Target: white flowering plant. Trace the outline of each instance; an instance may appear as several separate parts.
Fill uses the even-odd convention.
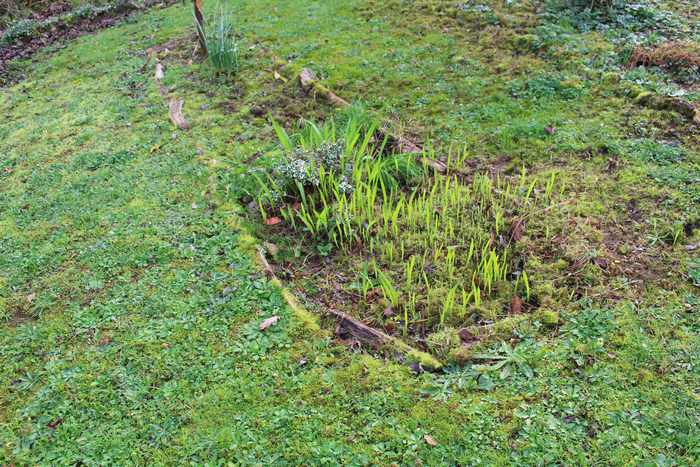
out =
[[[385,153],[386,141],[379,138],[376,125],[363,123],[356,119],[351,118],[338,130],[334,122],[321,127],[307,121],[300,133],[291,138],[278,123],[273,123],[283,150],[281,159],[262,177],[257,177],[260,190],[257,200],[260,211],[265,219],[278,212],[291,227],[308,231],[313,237],[327,239],[337,246],[348,246],[354,241],[369,236],[377,218],[376,212],[382,201],[393,195],[399,188],[410,180],[422,177],[423,171],[411,155],[389,155]]]

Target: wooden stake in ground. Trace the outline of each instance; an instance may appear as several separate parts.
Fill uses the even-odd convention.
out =
[[[202,0],[193,0],[194,13],[196,24],[198,38],[200,49],[201,54],[206,57],[208,55],[208,51],[206,41],[204,21],[202,10]]]

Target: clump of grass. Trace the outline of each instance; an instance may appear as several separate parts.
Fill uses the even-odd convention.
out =
[[[645,162],[661,165],[671,165],[683,161],[686,156],[686,153],[682,146],[666,142],[643,138],[631,140],[626,143],[625,148],[631,155]]]
[[[314,239],[331,241],[335,246],[346,249],[358,243],[369,242],[378,220],[375,209],[378,203],[389,198],[405,181],[422,176],[422,171],[409,156],[395,155],[387,157],[382,156],[385,143],[376,142],[376,125],[368,125],[353,118],[349,120],[339,132],[334,123],[320,128],[312,123],[307,123],[301,133],[292,139],[279,124],[273,124],[285,152],[284,156],[274,169],[258,179],[261,190],[258,196],[258,204],[265,218],[273,211],[282,215],[287,222],[296,229],[306,230]]]
[[[195,24],[201,37],[203,37],[205,42],[209,62],[213,68],[217,73],[234,74],[238,72],[240,68],[240,45],[235,33],[235,29],[232,15],[225,9],[223,5],[219,5],[218,9],[212,20],[205,25],[200,24],[195,17]]]
[[[376,270],[383,270],[382,276],[376,274],[383,292],[386,283],[401,284],[400,299],[392,297],[390,306],[402,308],[404,334],[413,324],[430,329],[463,324],[468,321],[495,320],[507,312],[507,305],[514,294],[530,299],[530,286],[527,274],[519,269],[518,253],[510,234],[511,218],[549,204],[555,196],[556,174],[541,182],[529,181],[523,173],[518,181],[493,179],[485,175],[476,175],[470,183],[448,176],[432,179],[426,178],[422,184],[410,193],[398,191],[383,199],[376,212],[378,218],[366,250]]]

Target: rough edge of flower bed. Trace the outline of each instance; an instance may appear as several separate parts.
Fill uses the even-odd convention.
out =
[[[331,332],[321,326],[319,314],[307,310],[299,301],[295,295],[276,275],[274,270],[267,260],[264,249],[261,245],[259,239],[255,237],[243,223],[240,211],[242,206],[219,199],[215,199],[216,211],[227,219],[226,223],[230,230],[239,232],[238,246],[253,262],[258,270],[263,273],[281,293],[286,303],[292,311],[297,320],[312,334],[321,337],[332,337]],[[439,371],[444,367],[443,363],[432,355],[414,348],[402,340],[372,328],[349,316],[334,310],[325,310],[326,315],[336,319],[339,325],[360,341],[361,334],[352,328],[358,325],[381,340],[381,342],[371,338],[364,343],[395,356],[398,362],[404,364],[416,364],[421,371]],[[211,187],[211,193],[216,193],[215,188]],[[216,170],[215,164],[211,167]],[[215,183],[212,178],[210,183]]]
[[[48,32],[54,29],[66,28],[72,23],[78,24],[111,15],[128,14],[134,11],[139,11],[147,8],[155,4],[161,0],[146,0],[143,5],[138,4],[131,0],[118,0],[116,2],[102,6],[87,4],[85,6],[90,8],[90,12],[86,10],[85,16],[76,16],[75,10],[59,15],[46,18],[40,21],[29,18],[21,19],[12,24],[17,24],[21,23],[34,25],[27,31],[26,36],[22,35],[15,38],[9,39],[0,35],[0,48],[9,47],[25,42],[33,36]],[[5,31],[12,29],[11,24]]]
[[[409,363],[417,363],[422,370],[437,371],[443,368],[443,364],[432,355],[414,348],[398,338],[388,335],[381,331],[370,327],[358,320],[346,314],[335,310],[327,309],[323,311],[328,315],[336,319],[338,326],[362,343],[378,349],[392,351],[399,355]],[[317,314],[310,312],[299,302],[295,296],[276,275],[274,270],[267,260],[264,249],[253,235],[246,232],[241,236],[240,243],[244,250],[251,254],[259,268],[265,273],[269,280],[279,288],[286,302],[300,321],[310,330],[316,333],[328,334],[322,330]]]
[[[690,122],[700,125],[700,109],[692,103],[682,99],[674,97],[660,95],[650,92],[642,92],[634,98],[634,102],[639,105],[661,111],[673,111],[680,114]]]
[[[7,42],[0,36],[0,87],[6,87],[22,80],[22,76],[13,76],[9,70],[10,65],[21,60],[28,60],[40,50],[57,43],[69,41],[81,36],[94,33],[100,30],[119,24],[131,16],[157,6],[165,8],[174,5],[178,0],[141,0],[143,3],[136,3],[132,0],[118,0],[101,8],[91,4],[92,10],[83,16],[76,16],[75,11],[47,18],[35,24],[29,35],[19,37]],[[21,21],[34,21],[26,19]]]

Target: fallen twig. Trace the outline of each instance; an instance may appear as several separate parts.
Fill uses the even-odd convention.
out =
[[[184,117],[182,113],[183,103],[184,105],[184,99],[180,98],[171,98],[169,101],[169,115],[171,120],[176,127],[182,130],[187,130],[191,127]]]

